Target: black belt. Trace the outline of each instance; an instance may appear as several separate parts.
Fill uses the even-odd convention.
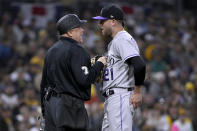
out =
[[[116,93],[114,91],[113,89],[108,89],[108,91],[105,91],[102,95],[105,97],[107,97]],[[132,87],[130,88],[123,88],[121,89],[126,89],[127,91],[131,91],[135,89]]]

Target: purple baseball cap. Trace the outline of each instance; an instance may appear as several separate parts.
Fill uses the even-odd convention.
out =
[[[102,8],[100,14],[100,16],[92,17],[93,19],[98,20],[102,20],[113,19],[120,20],[124,20],[124,13],[120,7],[116,5],[112,4],[113,5],[108,5]]]

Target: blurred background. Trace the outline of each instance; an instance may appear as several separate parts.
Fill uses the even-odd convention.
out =
[[[54,43],[58,38],[56,30],[56,22],[62,16],[68,13],[75,13],[79,15],[81,19],[85,19],[89,22],[84,28],[86,29],[83,45],[87,50],[92,58],[97,54],[103,54],[106,50],[106,45],[110,39],[102,36],[100,33],[97,22],[91,19],[91,17],[98,15],[102,7],[109,3],[116,3],[123,9],[126,15],[126,30],[134,37],[138,44],[141,52],[141,56],[145,59],[147,66],[147,74],[145,83],[142,88],[143,92],[143,104],[136,110],[133,127],[133,131],[197,131],[197,63],[197,22],[196,18],[197,8],[197,2],[194,0],[120,0],[83,0],[0,0],[0,131],[39,131],[39,122],[36,117],[40,114],[40,83],[44,57],[46,52]],[[100,131],[103,115],[103,98],[99,92],[100,84],[92,85],[92,98],[86,104],[90,120],[90,124],[89,131]]]

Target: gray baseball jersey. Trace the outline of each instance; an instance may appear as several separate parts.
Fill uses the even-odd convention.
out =
[[[138,46],[136,42],[131,35],[127,32],[123,30],[123,31],[118,32],[111,42],[110,42],[108,46],[107,59],[107,65],[103,78],[103,91],[105,91],[110,88],[115,87],[125,88],[134,87],[135,83],[134,81],[133,68],[129,68],[128,64],[125,63],[125,61],[129,58],[140,55]]]

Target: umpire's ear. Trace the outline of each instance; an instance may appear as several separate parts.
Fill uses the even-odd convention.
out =
[[[66,33],[68,37],[72,38],[73,36],[73,30],[68,30],[70,31],[66,31],[68,32]]]

